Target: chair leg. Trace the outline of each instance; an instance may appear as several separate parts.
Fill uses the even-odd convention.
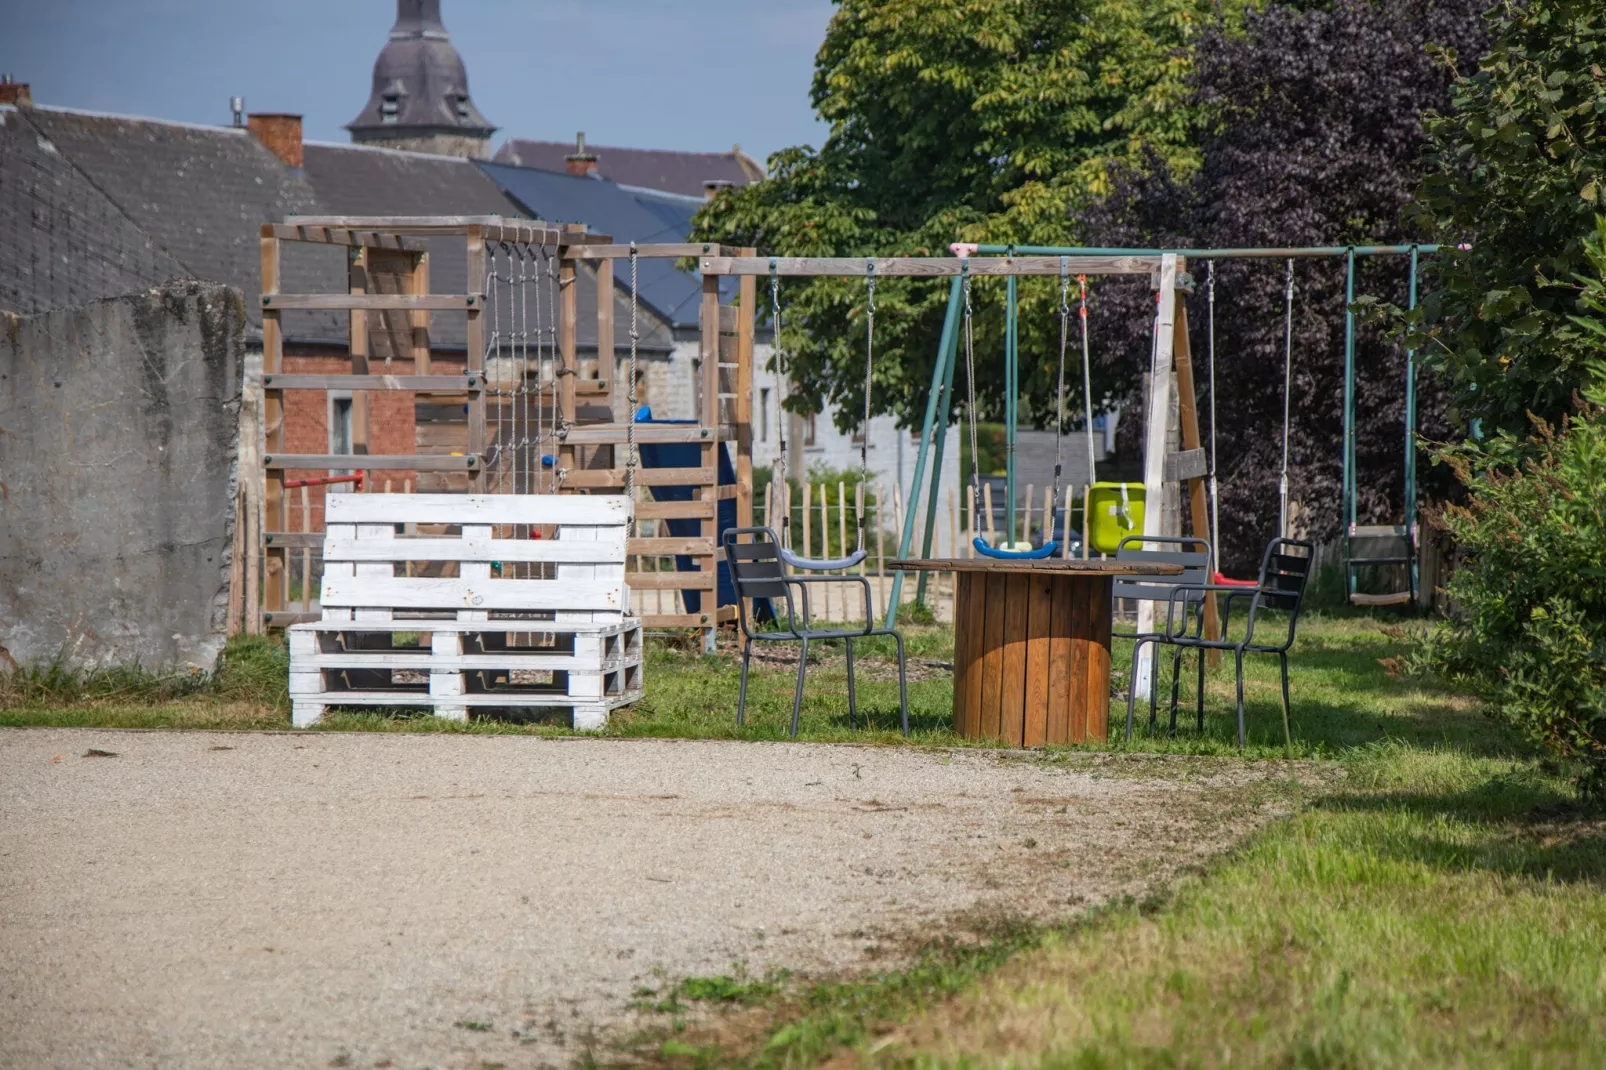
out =
[[[1202,734],[1204,729],[1204,707],[1205,675],[1207,651],[1202,648],[1198,652],[1196,704],[1196,711],[1197,731]]]
[[[1237,701],[1236,707],[1238,734],[1238,746],[1241,751],[1245,745],[1243,654],[1242,649],[1235,649],[1235,668]]]
[[[856,706],[854,654],[851,638],[844,640],[846,652],[848,708],[848,716],[850,730],[855,726]],[[867,728],[869,727],[867,717]]]
[[[1126,740],[1129,744],[1132,740],[1134,721],[1134,703],[1136,688],[1135,684],[1138,671],[1139,655],[1145,640],[1139,639],[1135,641],[1128,681],[1128,691],[1126,717]]]
[[[1149,730],[1152,736],[1157,730],[1157,701],[1159,678],[1159,653],[1158,644],[1154,642],[1150,662],[1150,709]]]
[[[1287,652],[1279,652],[1281,675],[1283,725],[1285,732],[1285,747],[1291,752],[1290,712],[1291,708],[1289,686]]]
[[[1180,675],[1183,653],[1183,648],[1178,647],[1173,660],[1173,676],[1170,705],[1169,734],[1171,738],[1175,738],[1177,723],[1177,714],[1179,701]]]
[[[739,690],[737,721],[738,728],[744,725],[744,719],[745,699],[748,685],[752,640],[748,639],[744,644]]]
[[[901,635],[895,632],[894,637],[896,645],[899,671],[900,703],[900,710],[901,728],[903,736],[907,738],[909,731],[906,676],[904,643]]]
[[[797,677],[796,682],[790,734],[792,738],[796,738],[799,726],[801,703],[803,698],[807,657],[807,638],[802,638],[801,643]]]

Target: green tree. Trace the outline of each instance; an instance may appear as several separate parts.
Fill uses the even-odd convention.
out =
[[[1070,213],[1106,192],[1110,163],[1135,157],[1146,145],[1180,171],[1198,163],[1192,137],[1200,114],[1184,87],[1191,61],[1187,46],[1207,19],[1241,20],[1242,0],[840,0],[816,62],[811,103],[831,127],[824,146],[788,148],[769,158],[770,179],[720,194],[698,215],[695,239],[757,246],[767,254],[802,256],[942,255],[954,240],[1036,244],[1068,243],[1076,237]],[[849,423],[862,411],[867,301],[863,282],[782,280],[786,325],[782,340],[800,387],[792,404],[816,410],[829,399]],[[885,278],[877,283],[874,408],[912,419],[922,411],[949,287],[945,283]],[[1022,381],[1029,412],[1050,413],[1059,333],[1057,281],[1034,279],[1022,284]],[[977,282],[977,371],[983,409],[998,412],[1002,399],[1002,281]],[[1105,382],[1103,390],[1123,394],[1127,382]]]
[[[1450,113],[1429,118],[1429,169],[1418,195],[1419,212],[1448,244],[1470,242],[1470,248],[1437,260],[1438,282],[1423,304],[1423,324],[1439,343],[1426,346],[1423,354],[1442,368],[1461,416],[1482,419],[1485,430],[1525,434],[1530,413],[1554,423],[1571,408],[1573,395],[1585,379],[1590,346],[1586,324],[1604,316],[1582,305],[1571,280],[1587,267],[1584,239],[1590,234],[1593,215],[1606,205],[1606,7],[1597,0],[1507,0],[1493,15],[1498,42],[1474,72],[1455,83]]]

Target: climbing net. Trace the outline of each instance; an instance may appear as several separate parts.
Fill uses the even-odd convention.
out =
[[[505,232],[486,237],[485,313],[489,321],[484,351],[485,393],[493,415],[488,419],[486,481],[489,492],[531,494],[557,491],[563,474],[556,464],[557,446],[564,432],[562,408],[556,404],[558,377],[569,372],[558,344],[558,314],[559,282],[557,245],[507,239]]]

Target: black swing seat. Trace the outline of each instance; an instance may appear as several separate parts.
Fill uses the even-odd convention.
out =
[[[1347,562],[1347,575],[1352,579],[1356,569],[1391,566],[1407,566],[1412,562],[1409,529],[1402,525],[1355,525],[1350,530],[1350,556]],[[1349,595],[1350,604],[1358,606],[1380,606],[1408,604],[1412,597],[1410,590],[1374,594],[1353,592]]]

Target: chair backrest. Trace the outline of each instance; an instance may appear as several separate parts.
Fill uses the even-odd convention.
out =
[[[321,598],[324,621],[377,622],[408,618],[437,619],[448,612],[461,621],[516,619],[518,614],[540,613],[558,621],[612,623],[628,612],[628,590],[624,581],[630,501],[622,495],[499,495],[342,493],[326,498],[323,584]],[[409,575],[435,562],[456,564],[457,577]],[[435,528],[435,534],[412,534],[419,526]]]
[[[1313,545],[1307,541],[1276,537],[1269,542],[1263,555],[1257,590],[1253,597],[1249,620],[1250,636],[1254,635],[1257,614],[1262,609],[1272,609],[1289,614],[1285,643],[1291,645],[1309,576],[1314,562]]]
[[[787,587],[784,581],[785,572],[780,555],[780,544],[775,532],[767,527],[729,528],[724,534],[724,548],[738,599],[765,598],[786,598]],[[751,541],[739,542],[740,535],[751,535]]]
[[[1119,542],[1115,557],[1118,562],[1182,565],[1183,570],[1179,575],[1149,578],[1115,578],[1112,587],[1113,598],[1168,602],[1174,587],[1181,585],[1199,585],[1208,583],[1212,555],[1209,541],[1199,537],[1129,536]],[[1145,549],[1145,543],[1167,547],[1163,549]]]

